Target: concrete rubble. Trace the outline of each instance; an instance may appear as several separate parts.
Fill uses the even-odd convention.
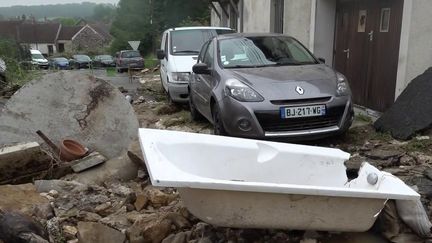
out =
[[[150,184],[139,144],[134,136],[139,124],[143,127],[170,129],[206,133],[210,133],[211,127],[206,123],[195,123],[189,120],[185,108],[168,106],[160,90],[160,80],[152,74],[146,74],[139,95],[144,97],[134,107],[138,122],[132,109],[120,92],[112,90],[115,98],[103,99],[87,124],[93,128],[80,128],[79,123],[61,110],[70,109],[77,111],[87,108],[79,103],[77,99],[88,101],[89,88],[105,84],[102,80],[92,84],[90,79],[61,72],[47,78],[50,87],[63,91],[48,102],[45,97],[52,91],[41,91],[39,99],[47,111],[37,110],[45,116],[58,113],[67,117],[61,119],[51,115],[52,121],[39,117],[34,120],[35,128],[43,130],[57,142],[66,135],[79,140],[91,149],[107,157],[105,162],[75,173],[71,170],[67,175],[54,179],[34,178],[27,184],[0,186],[0,242],[10,242],[18,237],[33,237],[34,242],[147,242],[151,243],[268,242],[389,242],[425,242],[398,217],[396,202],[388,202],[373,228],[369,232],[361,233],[312,232],[281,230],[219,228],[202,222],[191,214],[184,206],[175,188],[155,188]],[[397,141],[388,136],[376,132],[370,124],[352,129],[347,136],[315,142],[314,145],[340,148],[354,155],[346,164],[348,177],[355,177],[362,162],[366,160],[378,168],[394,174],[410,185],[416,187],[422,196],[422,205],[430,218],[432,214],[432,158],[431,139],[425,137],[404,142]],[[10,144],[9,141],[29,143],[22,149],[16,149],[27,159],[40,152],[37,148],[46,149],[39,138],[29,130],[31,123],[28,119],[36,114],[25,107],[22,102],[32,103],[30,98],[23,99],[22,94],[31,95],[25,90],[38,85],[35,80],[16,94],[20,97],[14,97],[8,102],[6,114],[0,114],[0,126],[16,129],[17,137],[0,128],[0,144]],[[25,230],[23,235],[18,234],[6,235],[4,231],[13,232],[14,228],[6,228],[5,220],[21,220],[33,230]],[[113,101],[120,102],[120,97],[122,102],[114,112],[106,110]],[[85,87],[79,88],[65,81],[72,80]],[[8,165],[0,159],[0,174],[4,171],[2,166]],[[13,122],[24,124],[22,132]],[[5,149],[0,149],[0,158],[5,154]],[[64,120],[66,125],[62,125],[56,119]],[[109,112],[110,116],[101,115],[104,111]],[[102,119],[108,119],[105,125]]]

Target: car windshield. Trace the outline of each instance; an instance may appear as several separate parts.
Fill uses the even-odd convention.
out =
[[[193,29],[189,30],[179,30],[171,32],[171,55],[198,55],[202,45],[211,38],[215,35],[212,29]],[[232,33],[232,30],[227,30],[224,33],[223,30],[219,30],[218,34]]]
[[[76,55],[74,58],[79,61],[91,61],[91,60],[88,56],[84,55]]]
[[[135,58],[140,57],[140,53],[137,51],[125,51],[127,52],[123,52],[122,55],[123,58]]]
[[[45,59],[45,57],[41,54],[31,54],[33,60],[34,59]]]
[[[65,58],[54,58],[54,61],[59,62],[67,62],[69,61]]]
[[[97,57],[99,58],[97,59],[104,60],[113,60],[113,57],[109,55],[102,55]]]
[[[271,66],[300,65],[313,64],[318,63],[314,57],[297,41],[293,38],[281,36],[265,36],[261,37],[244,37],[221,40],[219,46],[219,54],[220,62],[224,68],[233,68]]]

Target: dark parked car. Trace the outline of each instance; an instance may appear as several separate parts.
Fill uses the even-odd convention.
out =
[[[90,68],[92,65],[92,61],[90,57],[86,55],[73,55],[72,59],[68,61],[71,68],[77,69],[86,68]]]
[[[299,42],[292,37],[276,34],[231,34],[217,37],[203,45],[197,62],[192,69],[194,73],[189,85],[190,107],[192,118],[197,119],[201,114],[214,124],[214,134],[256,138],[275,138],[310,139],[344,133],[351,126],[353,115],[351,93],[348,82],[344,76],[323,63],[324,59],[317,59]]]
[[[123,50],[125,51],[121,51],[116,54],[116,64],[117,70],[118,72],[122,72],[126,71],[130,68],[135,69],[143,69],[144,67],[144,59],[143,59],[138,51],[130,50]]]
[[[0,58],[0,81],[6,81],[6,64],[3,59]]]
[[[93,60],[93,66],[98,67],[115,67],[116,65],[114,59],[111,55],[97,55],[99,56],[95,56]]]
[[[69,69],[69,60],[63,57],[55,57],[57,58],[52,58],[50,61],[50,67],[54,69]]]

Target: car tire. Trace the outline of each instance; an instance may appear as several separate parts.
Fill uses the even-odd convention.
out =
[[[227,136],[228,135],[224,127],[220,114],[220,110],[217,104],[214,104],[213,107],[212,111],[213,123],[214,131],[214,135],[225,136]]]
[[[203,117],[201,114],[196,108],[194,104],[192,99],[191,92],[189,92],[189,106],[191,117],[192,120],[195,121],[201,121]]]

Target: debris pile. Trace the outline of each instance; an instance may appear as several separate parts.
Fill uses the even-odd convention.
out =
[[[410,82],[410,83],[407,87],[397,99],[390,109],[383,114],[375,123],[374,125],[377,130],[390,133],[394,137],[398,139],[406,140],[432,126],[432,97],[430,94],[432,90],[432,68],[430,68]]]
[[[195,123],[189,120],[185,108],[168,105],[160,88],[160,80],[154,75],[147,75],[142,78],[139,102],[134,101],[135,113],[132,107],[118,90],[104,81],[74,73],[59,72],[28,84],[12,97],[0,116],[0,183],[20,185],[0,185],[0,242],[62,242],[150,242],[179,243],[236,242],[356,242],[387,242],[387,238],[394,242],[423,242],[411,229],[395,217],[396,203],[389,202],[372,230],[362,234],[255,229],[241,229],[221,228],[204,223],[187,211],[176,190],[169,188],[155,188],[150,184],[140,147],[136,139],[139,119],[140,127],[146,127],[210,133],[210,126],[206,123]],[[432,152],[429,148],[432,141],[429,137],[419,137],[409,141],[401,142],[375,132],[371,126],[354,128],[347,136],[334,140],[320,141],[318,145],[342,148],[354,156],[346,163],[348,176],[354,178],[362,162],[367,161],[379,168],[394,174],[410,185],[416,187],[422,196],[422,203],[430,218],[432,214]],[[35,133],[39,130],[44,131],[57,147],[66,138],[76,140],[89,149],[85,157],[69,162],[56,158],[57,153]],[[68,170],[62,170],[54,177],[54,168],[60,168],[67,165]]]

